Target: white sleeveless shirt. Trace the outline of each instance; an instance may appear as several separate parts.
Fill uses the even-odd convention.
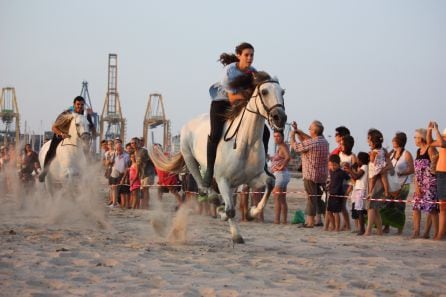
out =
[[[391,161],[396,173],[399,174],[406,172],[409,166],[409,165],[405,157],[405,156],[407,152],[408,151],[404,150],[401,156],[397,159],[393,157],[393,154],[391,157]],[[398,174],[398,177],[400,184],[412,184],[413,174],[411,174],[407,176],[406,175],[400,176]]]
[[[343,163],[348,163],[351,167],[353,160],[353,153],[349,155],[344,154],[346,153],[340,152],[339,154],[341,166],[341,168]]]
[[[346,154],[341,151],[339,154],[340,160],[341,169],[343,166],[343,164],[348,163],[350,168],[353,164],[353,153],[349,155]],[[343,183],[345,185],[354,185],[354,183],[352,179],[348,179],[350,180],[344,180]]]

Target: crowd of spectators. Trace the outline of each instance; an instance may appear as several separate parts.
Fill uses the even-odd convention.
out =
[[[422,236],[429,239],[432,228],[434,239],[443,239],[446,229],[446,131],[439,132],[437,123],[431,122],[428,127],[415,130],[413,136],[417,150],[415,156],[406,149],[407,135],[403,132],[396,132],[392,139],[392,148],[389,152],[383,146],[384,136],[378,129],[370,129],[366,135],[370,152],[353,152],[355,141],[348,128],[341,126],[334,129],[337,146],[330,154],[328,141],[324,137],[324,127],[320,121],[312,121],[306,134],[293,122],[288,146],[281,131],[274,131],[275,153],[268,157],[271,164],[270,169],[275,178],[275,185],[272,194],[274,201],[274,224],[288,224],[288,207],[286,196],[290,175],[288,168],[291,150],[300,155],[304,188],[306,195],[305,222],[298,227],[306,228],[323,227],[328,231],[351,231],[361,235],[390,233],[391,228],[396,228],[396,234],[402,234],[405,225],[407,200],[412,186],[413,197],[411,205],[413,213],[413,238],[420,237],[422,213],[427,215]],[[123,147],[122,139],[104,140],[101,144],[101,160],[105,177],[109,185],[108,204],[110,208],[135,209],[148,209],[150,205],[150,188],[156,189],[158,201],[162,199],[164,193],[170,193],[175,197],[176,209],[186,202],[194,201],[197,213],[216,217],[215,207],[207,201],[206,197],[198,195],[196,182],[188,172],[177,174],[156,169],[141,138],[135,137]],[[29,143],[19,152],[13,144],[0,147],[0,167],[2,190],[11,192],[14,178],[24,183],[23,189],[30,189],[34,184],[41,170],[37,154]],[[264,189],[250,189],[245,185],[240,188],[239,196],[240,216],[241,221],[248,221],[249,196],[254,207],[259,203]],[[256,220],[264,223],[263,211]]]
[[[446,231],[446,182],[446,129],[441,135],[436,122],[430,122],[427,129],[419,128],[414,133],[414,142],[417,147],[416,158],[406,149],[407,135],[403,132],[396,132],[392,139],[392,149],[388,152],[383,146],[384,138],[382,132],[373,128],[368,131],[367,138],[370,151],[353,153],[354,139],[348,128],[343,126],[336,128],[336,140],[338,147],[329,154],[327,141],[323,135],[324,127],[320,121],[313,121],[309,127],[309,134],[298,128],[297,124],[293,122],[290,134],[290,143],[291,149],[301,154],[304,187],[307,195],[306,216],[305,223],[300,227],[311,228],[324,225],[324,231],[344,231],[351,230],[350,218],[347,208],[347,202],[351,201],[351,217],[354,221],[354,232],[360,235],[365,235],[389,233],[391,227],[396,228],[396,234],[402,234],[406,219],[405,213],[408,197],[412,185],[414,189],[413,204],[413,227],[412,238],[420,237],[421,212],[427,214],[423,237],[430,238],[430,230],[433,225],[433,239],[442,239]],[[320,215],[325,213],[325,223],[321,220]],[[321,199],[325,192],[325,200]]]

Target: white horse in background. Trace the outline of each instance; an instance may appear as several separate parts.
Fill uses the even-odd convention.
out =
[[[66,119],[62,120],[70,121],[69,132],[68,131],[69,136],[61,141],[57,147],[55,156],[52,161],[48,164],[48,173],[45,180],[45,185],[50,194],[53,194],[54,184],[59,183],[63,185],[67,184],[72,186],[73,178],[80,175],[82,168],[85,168],[87,161],[86,152],[88,152],[91,135],[89,127],[89,123],[86,116],[72,112],[62,116]],[[43,169],[44,160],[50,145],[51,141],[47,141],[42,147],[39,153],[39,161],[41,165]]]
[[[273,80],[265,73],[258,73],[254,81],[254,90],[250,99],[242,106],[238,106],[238,112],[233,112],[233,117],[228,119],[223,132],[224,138],[218,145],[214,170],[214,177],[218,185],[219,190],[225,204],[225,212],[221,214],[223,219],[227,219],[229,223],[233,241],[237,243],[244,243],[237,224],[233,219],[235,215],[235,209],[233,195],[238,185],[247,184],[252,188],[266,187],[266,191],[257,207],[253,207],[248,215],[252,218],[257,216],[264,208],[274,186],[274,178],[267,174],[264,169],[266,158],[262,139],[265,119],[273,129],[283,130],[287,117],[285,111],[283,95],[284,91],[277,80]],[[178,172],[186,165],[196,181],[201,191],[205,190],[200,170],[204,170],[207,165],[207,140],[210,129],[210,122],[209,115],[205,114],[197,117],[188,122],[181,130],[180,153],[169,159],[155,150],[149,150],[151,159],[157,167],[170,172]]]

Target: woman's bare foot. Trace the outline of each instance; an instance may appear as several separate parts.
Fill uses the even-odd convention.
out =
[[[413,232],[412,237],[411,235],[411,239],[415,239],[420,237],[420,236],[419,232]]]

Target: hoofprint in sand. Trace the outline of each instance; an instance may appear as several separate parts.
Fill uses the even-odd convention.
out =
[[[234,246],[227,232],[227,223],[208,217],[193,215],[182,209],[174,213],[174,197],[166,194],[160,207],[153,204],[151,210],[134,210],[106,209],[105,226],[99,227],[95,218],[90,215],[82,216],[82,211],[72,206],[70,215],[48,216],[45,209],[52,207],[44,202],[17,203],[17,198],[3,194],[0,215],[0,296],[439,296],[446,293],[444,278],[446,274],[446,243],[422,239],[408,240],[412,226],[410,205],[406,207],[407,221],[403,236],[394,235],[359,237],[349,232],[324,232],[321,228],[307,229],[291,225],[271,225],[273,214],[272,197],[265,211],[266,223],[240,223],[240,229],[247,243]],[[288,194],[289,221],[294,210],[304,207],[305,201],[302,195]],[[161,237],[153,228],[151,222],[154,218],[169,225],[157,227],[165,231]],[[302,190],[295,180],[291,184],[290,191]]]

